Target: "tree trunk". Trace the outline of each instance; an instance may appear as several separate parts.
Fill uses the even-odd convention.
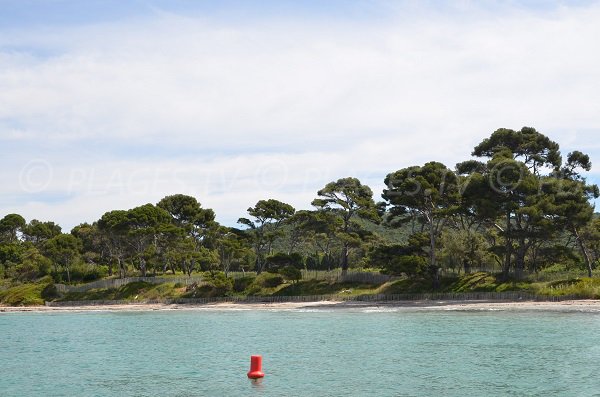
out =
[[[142,277],[146,277],[146,266],[145,259],[141,258],[139,259],[141,275]]]
[[[189,263],[189,266],[186,267],[186,272],[189,278],[191,275],[195,266],[195,262],[194,259],[191,259]]]
[[[519,246],[516,252],[515,263],[515,279],[522,279],[524,275],[525,263],[525,258],[527,250],[527,247],[524,240],[519,240]]]
[[[349,253],[349,249],[348,244],[346,241],[343,246],[342,259],[342,267],[341,265],[342,273],[342,277],[345,277],[347,274],[349,265],[348,261]]]
[[[122,260],[120,257],[117,257],[118,264],[119,270],[119,275],[122,280],[125,276],[125,270],[123,265]]]
[[[68,262],[65,267],[67,272],[67,278],[69,284],[71,281],[70,272],[70,268]]]
[[[108,275],[109,277],[113,275],[113,266],[112,259],[111,261],[109,256],[108,265]],[[107,258],[105,256],[101,256],[101,259]]]
[[[511,265],[512,247],[512,240],[510,237],[510,223],[511,219],[510,217],[510,213],[507,213],[506,218],[507,223],[504,235],[505,239],[505,256],[504,261],[502,265],[502,278],[504,281],[509,279],[509,273]]]
[[[429,215],[430,243],[430,251],[429,255],[430,259],[430,267],[431,271],[433,288],[437,290],[440,286],[440,276],[438,267],[437,267],[435,251],[436,247],[436,235],[435,224],[434,220],[433,215]]]
[[[261,274],[263,269],[262,270],[262,265],[260,257],[258,254],[255,260],[255,266],[256,274],[259,275]]]
[[[466,274],[470,274],[471,267],[470,263],[467,259],[463,259],[463,265],[464,273]]]
[[[572,226],[573,233],[579,246],[581,251],[584,258],[585,263],[587,267],[588,273],[588,277],[592,278],[592,266],[590,256],[586,246],[584,242],[581,238],[577,229],[575,226]]]

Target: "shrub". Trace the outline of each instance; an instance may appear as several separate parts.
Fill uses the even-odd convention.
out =
[[[254,281],[256,277],[254,276],[245,276],[240,278],[234,279],[234,281],[233,288],[235,292],[241,292],[247,289]]]
[[[71,272],[71,280],[74,281],[90,282],[106,277],[108,274],[108,267],[103,265],[99,265],[84,263],[78,263],[72,267]],[[67,279],[66,272],[62,272],[62,279]]]
[[[279,273],[284,277],[289,280],[292,280],[294,283],[298,281],[302,278],[302,274],[301,271],[297,268],[293,266],[288,265],[281,269],[280,269]]]
[[[18,285],[0,292],[0,303],[11,306],[19,306],[40,305],[44,305],[44,300],[41,295],[43,290],[47,287],[51,280],[49,277],[45,277],[34,283]]]
[[[211,274],[207,272],[204,276],[205,285],[202,285],[199,289],[203,290],[208,293],[212,296],[225,296],[230,293],[233,289],[234,282],[232,278],[228,278],[223,272],[215,272]],[[209,292],[208,289],[213,290]]]
[[[266,258],[266,267],[267,271],[275,273],[281,269],[288,266],[292,266],[301,269],[304,267],[304,263],[302,255],[298,253],[294,253],[288,254],[279,252]]]
[[[415,255],[407,255],[403,256],[400,256],[393,259],[386,263],[384,269],[384,273],[392,275],[399,275],[404,274],[408,277],[412,277],[420,275],[424,273],[427,269],[427,265],[425,260],[423,257]]]
[[[279,274],[267,273],[263,273],[255,278],[255,282],[259,284],[262,287],[269,288],[273,288],[278,286],[284,282],[283,277]]]
[[[59,294],[55,284],[53,283],[49,283],[41,292],[41,297],[45,300],[47,301],[55,299],[59,297]]]
[[[250,295],[262,294],[265,293],[262,288],[274,288],[280,285],[284,282],[283,276],[279,274],[269,273],[263,273],[254,278],[254,279],[250,285],[246,288],[245,292]]]

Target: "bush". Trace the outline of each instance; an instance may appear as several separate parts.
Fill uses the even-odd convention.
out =
[[[41,292],[41,296],[45,301],[49,301],[55,299],[59,297],[59,294],[55,284],[53,283],[49,283]]]
[[[228,278],[223,272],[216,272],[212,274],[208,273],[203,274],[205,278],[204,280],[206,284],[198,288],[207,292],[212,296],[225,296],[229,294],[233,289],[234,281],[232,278]],[[209,292],[208,289],[213,289]]]
[[[254,276],[245,276],[240,278],[234,279],[233,290],[236,292],[241,292],[247,289],[254,281],[256,277]]]
[[[106,277],[108,274],[108,267],[103,265],[99,265],[84,263],[80,263],[73,266],[71,270],[71,280],[74,281],[89,282],[97,280]],[[66,271],[63,271],[61,275],[63,280],[67,279]]]
[[[285,266],[284,268],[280,269],[279,273],[288,280],[293,280],[291,281],[296,282],[298,281],[302,278],[302,274],[300,270],[293,266]]]
[[[254,278],[254,279],[250,285],[246,288],[245,292],[250,295],[264,294],[263,288],[274,288],[280,286],[284,281],[283,276],[279,274],[269,273],[263,273]]]
[[[18,285],[0,292],[0,303],[11,306],[19,306],[40,305],[44,305],[44,300],[41,295],[43,290],[51,283],[51,278],[45,277],[34,283]]]
[[[267,288],[273,288],[278,286],[284,282],[283,277],[279,274],[267,273],[263,273],[255,278],[255,282],[262,287]]]
[[[412,277],[420,275],[426,272],[427,266],[425,259],[423,257],[415,255],[406,255],[397,257],[385,264],[384,273],[392,275],[400,275],[404,274],[408,277]]]
[[[267,271],[274,273],[285,267],[290,266],[300,269],[304,268],[304,263],[302,255],[298,253],[293,253],[289,254],[278,252],[266,258],[266,267]]]

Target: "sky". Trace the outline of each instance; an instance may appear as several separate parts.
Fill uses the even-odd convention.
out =
[[[76,0],[0,0],[0,216],[17,212],[27,219],[58,222],[66,232],[79,223],[96,221],[107,211],[158,202],[163,196],[179,193],[195,196],[204,207],[214,209],[220,222],[230,226],[260,199],[275,198],[300,209],[308,208],[317,191],[331,181],[353,175],[372,188],[379,201],[385,175],[396,170],[434,160],[450,166],[468,159],[474,146],[498,128],[533,127],[560,144],[562,154],[581,149],[597,166],[587,175],[590,182],[600,182],[600,56],[597,40],[600,35],[600,2],[587,1],[459,1],[453,2],[369,0],[292,1]]]

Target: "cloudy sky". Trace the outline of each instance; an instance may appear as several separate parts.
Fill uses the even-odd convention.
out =
[[[533,126],[559,143],[563,153],[576,149],[589,153],[597,166],[588,179],[600,182],[600,3],[584,1],[576,2],[517,1],[457,2],[365,0],[252,1],[70,0],[0,0],[0,217],[16,211],[27,219],[54,220],[66,230],[81,222],[94,222],[107,210],[132,208],[178,192],[193,195],[206,207],[215,209],[219,221],[232,226],[258,199],[275,198],[307,209],[317,190],[331,180],[353,175],[372,187],[378,200],[386,173],[435,159],[451,166],[468,158],[474,145],[500,127]]]

